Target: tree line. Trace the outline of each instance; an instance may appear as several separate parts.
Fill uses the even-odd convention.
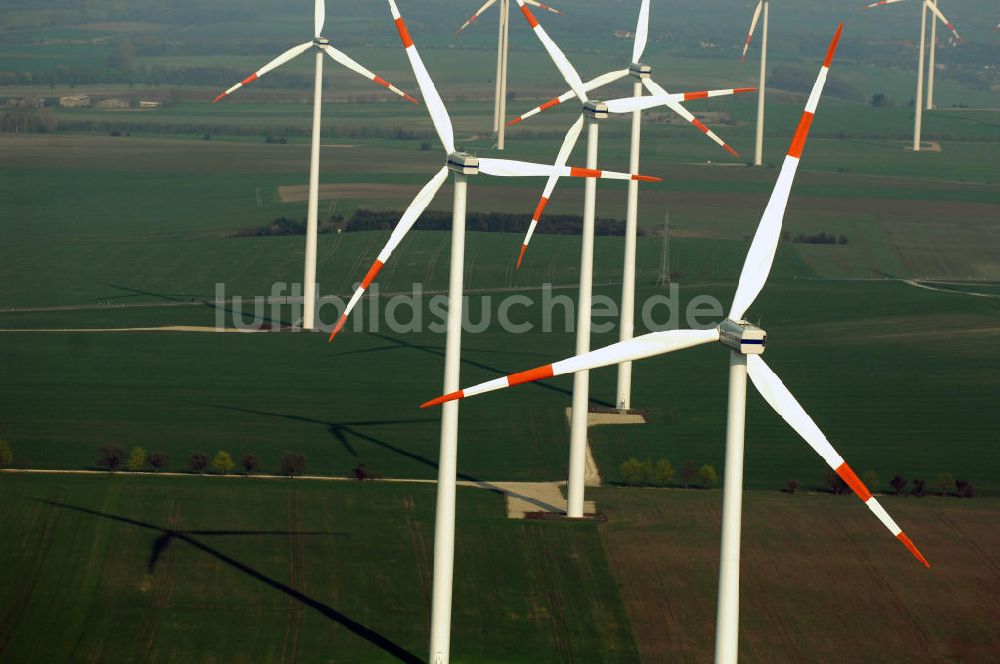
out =
[[[321,222],[318,227],[320,233],[380,231],[393,229],[401,217],[403,211],[376,211],[360,208],[347,218],[340,215],[333,215],[329,221]],[[467,231],[514,233],[523,233],[527,231],[531,217],[527,213],[475,212],[469,211],[466,216]],[[304,235],[306,231],[306,221],[279,217],[266,226],[242,229],[234,233],[232,237],[260,237]],[[545,215],[544,222],[537,227],[538,234],[579,235],[582,231],[582,215]],[[443,231],[450,230],[452,225],[452,212],[448,211],[424,211],[415,229]],[[624,236],[626,223],[620,219],[602,218],[595,221],[595,234],[601,236]],[[648,229],[638,228],[638,235],[648,235]]]
[[[110,472],[125,470],[132,472],[160,472],[170,468],[171,457],[163,452],[147,453],[144,448],[137,446],[126,453],[125,449],[116,445],[105,445],[100,449],[96,463],[97,467]],[[262,468],[261,460],[256,454],[245,453],[236,461],[226,450],[220,450],[212,457],[203,452],[194,452],[187,458],[185,471],[197,474],[204,474],[209,471],[221,475],[228,475],[238,468],[246,476],[261,472]],[[292,477],[302,474],[306,466],[306,458],[304,454],[296,452],[285,452],[280,457],[278,467],[281,475]]]

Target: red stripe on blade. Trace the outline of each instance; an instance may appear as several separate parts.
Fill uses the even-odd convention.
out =
[[[805,145],[814,115],[809,112],[804,112],[796,131],[787,154],[796,158],[800,158]]]
[[[376,74],[373,80],[376,83],[388,88],[390,85],[388,81],[377,75]]]
[[[397,18],[395,23],[404,48],[408,48],[413,45],[413,41],[410,36],[402,18]]]
[[[334,338],[343,328],[345,324],[347,319],[347,315],[345,314],[340,317],[340,318],[328,338],[328,342],[332,342]]]
[[[538,26],[538,22],[531,11],[529,10],[527,6],[523,5],[520,8],[522,13],[531,27],[534,28]]]
[[[868,489],[846,462],[844,462],[835,470],[838,475],[864,503],[873,496]]]
[[[687,100],[706,98],[708,97],[708,91],[701,91],[699,92],[692,92],[684,93],[684,99]]]
[[[831,65],[837,46],[840,37],[843,29],[843,23],[840,23],[836,32],[830,44],[825,58],[823,64],[823,66],[829,67]]]
[[[723,144],[723,148],[732,155],[737,158],[740,158],[740,154],[733,148],[727,144]]]
[[[540,218],[549,200],[548,198],[543,196],[540,200],[534,212],[532,219],[536,221]]]
[[[653,182],[662,182],[662,178],[653,176],[649,176],[638,174],[633,174],[631,177],[632,180],[640,181]]]
[[[516,268],[519,269],[520,267],[527,248],[527,244],[522,244],[519,255],[517,261]]]
[[[404,92],[403,96],[406,100],[411,102],[415,104],[419,104],[418,100],[408,94]]]
[[[520,116],[506,123],[506,126],[510,126],[518,123],[522,121],[524,117]]]
[[[758,89],[754,87],[746,87],[744,88],[737,88],[733,89],[733,93],[736,94],[752,92]]]
[[[602,170],[589,169],[583,168],[571,167],[570,172],[571,177],[580,177],[584,178],[589,177],[600,177],[602,173]]]
[[[697,118],[693,118],[691,122],[694,126],[704,133],[708,133],[709,129],[701,122]]]
[[[464,393],[460,390],[431,400],[421,404],[420,409],[436,406],[451,401],[460,399],[464,397]]]
[[[253,82],[253,81],[257,80],[258,76],[255,72],[249,76],[241,82],[242,85],[246,85]]]
[[[222,99],[227,96],[227,92],[223,91],[225,92],[220,93],[213,101],[212,104],[216,103]]]
[[[550,100],[539,106],[539,112],[544,111],[552,107],[561,103],[560,98],[554,98]]]
[[[509,386],[514,386],[525,383],[540,380],[554,376],[552,365],[551,364],[507,376]]]
[[[367,289],[380,271],[384,264],[377,259],[373,264],[361,283],[361,288]]]
[[[930,568],[931,566],[929,562],[917,548],[905,533],[901,532],[897,535],[897,539],[902,542],[913,555],[926,567]]]

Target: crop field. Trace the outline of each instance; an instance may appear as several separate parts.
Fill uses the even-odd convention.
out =
[[[14,451],[10,468],[0,470],[0,661],[424,661],[428,635],[441,412],[417,406],[440,393],[451,233],[416,223],[333,345],[321,334],[296,333],[305,236],[259,234],[306,219],[313,58],[304,57],[213,105],[215,94],[311,34],[308,2],[279,0],[11,2],[0,10],[0,438]],[[935,110],[923,113],[923,151],[912,153],[918,5],[864,11],[833,2],[772,7],[763,167],[753,168],[756,94],[691,101],[686,106],[742,154],[734,158],[664,108],[643,116],[641,173],[663,178],[640,189],[636,332],[715,325],[722,320],[830,34],[841,19],[846,27],[791,195],[770,280],[745,318],[768,330],[767,362],[935,566],[922,570],[855,499],[830,494],[826,466],[751,387],[747,404],[741,662],[981,662],[1000,654],[1000,455],[1000,358],[1000,72],[995,6],[973,0],[944,9],[968,41],[953,47],[938,33]],[[601,516],[596,521],[508,520],[498,492],[460,488],[452,648],[455,662],[705,662],[713,652],[721,494],[717,490],[630,487],[621,465],[631,458],[713,465],[723,477],[727,353],[715,344],[634,363],[632,404],[646,424],[592,426],[587,437],[604,486],[586,489]],[[318,240],[319,317],[329,327],[389,237],[389,230],[338,231],[334,222],[362,211],[402,211],[445,159],[425,107],[409,103],[326,60],[318,220],[328,227]],[[581,241],[547,218],[581,214],[584,182],[561,180],[519,270],[517,232],[469,232],[465,249],[466,324],[460,370],[464,387],[572,355]],[[460,35],[453,32],[476,6],[397,0],[454,122],[458,150],[549,163],[579,110],[572,101],[509,128],[502,154],[491,131],[496,39],[494,10]],[[566,376],[462,401],[457,477],[480,482],[552,482],[566,480],[572,379]],[[742,66],[738,55],[752,8],[727,0],[654,6],[645,60],[670,92],[756,85],[760,35]],[[586,79],[628,65],[635,8],[595,0],[553,1],[565,14],[538,16]],[[329,1],[326,34],[338,48],[417,97],[417,86],[384,4]],[[165,453],[171,473],[187,473],[192,453],[260,456],[262,478],[20,472],[97,470],[99,449],[108,445]],[[512,118],[566,89],[524,22],[514,15],[507,115]],[[617,341],[624,238],[602,234],[595,239],[593,349]],[[531,218],[544,181],[471,177],[468,210]],[[627,171],[630,119],[622,115],[601,123],[599,168]],[[940,474],[969,481],[976,498],[889,495],[896,474],[933,489]],[[605,180],[598,185],[597,217],[624,220],[625,183]],[[591,371],[591,407],[615,406],[616,369]],[[124,110],[59,107],[64,94],[129,100]],[[306,479],[278,478],[283,454],[304,454]],[[428,209],[449,212],[454,188],[447,181]],[[631,78],[600,91],[604,99],[631,95]],[[342,482],[359,468],[389,482]],[[585,164],[583,139],[568,163]]]
[[[425,485],[198,478],[20,476],[0,473],[0,618],[4,627],[0,653],[9,660],[191,661],[332,660],[340,662],[422,661],[429,611],[430,555],[433,533],[433,487]],[[476,488],[459,491],[453,654],[458,662],[706,661],[713,644],[719,492],[595,489],[607,523],[564,523],[506,520],[500,496]],[[825,661],[845,657],[864,662],[876,656],[882,662],[987,661],[998,646],[998,583],[997,500],[882,499],[935,563],[930,571],[917,566],[852,497],[749,492],[745,501],[742,662]]]
[[[6,661],[262,661],[423,662],[429,618],[434,494],[433,486],[188,478],[18,477],[0,476],[0,635],[0,655]],[[461,490],[457,517],[464,526],[456,557],[454,649],[457,661],[500,662],[575,661],[594,655],[611,662],[633,662],[637,657],[614,579],[603,555],[596,524],[552,524],[506,520],[501,498],[485,490]]]

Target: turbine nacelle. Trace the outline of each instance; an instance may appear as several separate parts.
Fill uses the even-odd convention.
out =
[[[629,75],[637,79],[647,79],[651,78],[652,66],[640,63],[632,63],[629,67]]]
[[[583,104],[583,113],[587,118],[592,120],[605,119],[608,117],[609,113],[607,104],[601,101],[589,100]]]
[[[324,37],[317,37],[313,39],[313,45],[320,49],[331,44],[330,40]]]
[[[465,175],[475,175],[479,173],[479,158],[463,152],[453,152],[448,155],[447,162],[448,170]]]
[[[727,319],[718,326],[719,342],[744,355],[758,355],[764,353],[766,341],[766,331],[743,320],[737,321]]]

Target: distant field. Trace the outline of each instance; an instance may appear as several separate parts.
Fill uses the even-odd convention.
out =
[[[0,479],[0,615],[3,627],[0,656],[9,661],[258,661],[419,662],[426,658],[430,608],[434,486],[311,482],[142,478],[19,477],[4,474]],[[608,662],[633,662],[637,658],[626,618],[594,523],[560,524],[507,520],[500,497],[479,489],[459,491],[452,649],[457,661],[577,661],[596,656]]]

